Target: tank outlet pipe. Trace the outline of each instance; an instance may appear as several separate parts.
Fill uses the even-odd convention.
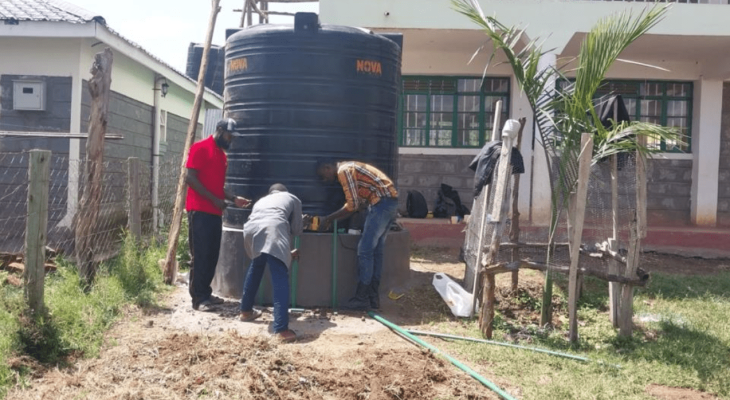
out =
[[[488,388],[496,393],[502,398],[506,400],[516,400],[516,399],[493,383],[480,375],[478,373],[447,354],[442,352],[434,346],[418,338],[402,328],[386,320],[380,316],[370,311],[368,315],[384,325],[388,327],[409,340],[418,344],[436,354],[440,354],[454,365],[474,378]]]
[[[297,296],[298,276],[298,272],[299,264],[298,260],[293,260],[291,270],[291,295],[290,293],[291,301],[291,306],[294,310],[297,306]],[[300,236],[294,236],[294,247],[297,251],[300,245]]]
[[[331,300],[332,308],[333,310],[337,308],[337,261],[338,227],[337,220],[335,220],[334,224],[332,248],[332,271],[331,275],[332,277]]]
[[[421,336],[427,336],[450,339],[468,341],[487,344],[495,345],[536,352],[547,354],[554,356],[585,362],[591,362],[594,361],[588,358],[565,353],[557,352],[545,349],[530,347],[495,341],[444,334],[433,332],[429,332],[414,330],[407,330],[408,333]],[[613,366],[617,368],[621,367],[617,365]],[[598,361],[599,364],[604,362]]]

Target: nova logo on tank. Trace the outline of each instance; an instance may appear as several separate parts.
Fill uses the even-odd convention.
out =
[[[246,71],[248,67],[247,60],[247,58],[243,57],[245,58],[234,59],[229,61],[228,67],[229,73],[233,73],[241,71]]]
[[[382,74],[382,68],[381,63],[377,61],[365,60],[357,60],[356,67],[356,71],[359,73],[363,73],[381,76]]]

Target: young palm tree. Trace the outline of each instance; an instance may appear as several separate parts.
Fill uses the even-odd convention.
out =
[[[676,130],[644,122],[614,123],[606,129],[601,122],[594,106],[594,95],[603,82],[606,73],[620,55],[629,45],[656,25],[667,13],[669,5],[651,7],[634,16],[627,12],[605,18],[598,22],[583,41],[577,59],[557,67],[539,68],[540,59],[551,51],[544,51],[541,45],[535,38],[517,49],[524,41],[524,30],[506,26],[493,17],[485,16],[477,0],[451,0],[454,8],[477,24],[492,42],[493,48],[484,75],[498,52],[502,52],[510,65],[520,88],[528,100],[533,110],[540,135],[540,141],[554,176],[558,176],[557,182],[551,182],[552,202],[549,244],[553,243],[560,216],[565,207],[568,196],[577,183],[577,163],[582,132],[592,132],[594,144],[592,162],[595,163],[608,156],[623,152],[637,153],[642,157],[660,150],[640,144],[653,142],[640,140],[641,136],[681,142],[680,136]],[[541,325],[548,324],[551,320],[552,276],[547,271],[543,298]],[[555,85],[556,81],[567,81],[564,72],[570,66],[575,73],[575,80],[560,91]],[[554,247],[549,245],[546,263],[550,264]],[[492,318],[479,318],[488,323]]]

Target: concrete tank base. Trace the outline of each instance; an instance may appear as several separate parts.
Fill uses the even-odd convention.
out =
[[[332,305],[332,255],[333,233],[305,233],[300,236],[300,259],[296,286],[298,307],[328,307]],[[212,286],[214,293],[223,297],[241,299],[245,276],[251,261],[246,255],[243,244],[243,235],[240,230],[234,230],[224,227],[219,260]],[[389,232],[386,242],[380,290],[381,294],[388,293],[391,288],[404,286],[410,280],[410,233],[406,231]],[[357,246],[361,235],[339,234],[337,247],[336,290],[337,306],[343,305],[354,294],[357,283]],[[268,270],[264,275],[257,299],[258,304],[263,289],[263,304],[272,304],[272,288]],[[290,269],[290,283],[293,271]]]

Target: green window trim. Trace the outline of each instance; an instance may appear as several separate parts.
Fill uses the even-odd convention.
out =
[[[454,148],[481,148],[491,137],[486,138],[486,130],[491,135],[491,117],[493,113],[493,106],[498,98],[504,100],[500,123],[503,125],[509,116],[510,98],[510,77],[487,77],[483,80],[477,76],[417,76],[403,76],[398,116],[398,144],[405,147]],[[412,98],[417,103],[408,110],[406,101]],[[461,122],[468,121],[470,116],[472,122],[468,128]],[[479,111],[469,110],[468,106],[476,106]],[[477,79],[482,86],[476,88]],[[488,103],[491,110],[485,110]],[[416,135],[409,139],[411,132]]]

